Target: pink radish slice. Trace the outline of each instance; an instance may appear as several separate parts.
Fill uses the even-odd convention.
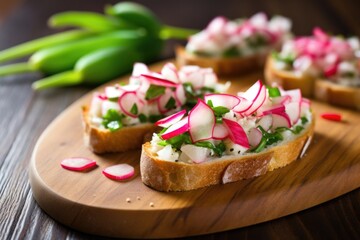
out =
[[[177,85],[177,84],[164,78],[158,77],[160,76],[155,76],[155,74],[151,75],[147,74],[142,74],[141,76],[146,78],[150,83],[155,85],[167,87],[176,87]]]
[[[280,114],[285,113],[285,106],[283,105],[275,105],[277,106],[266,107],[259,109],[258,110],[259,115],[258,116],[264,115],[268,115],[271,114],[276,113]]]
[[[329,40],[329,36],[320,28],[319,27],[315,27],[313,30],[313,34],[318,40],[323,41],[327,41]]]
[[[121,91],[126,92],[134,92],[138,90],[140,86],[138,85],[125,85],[124,86],[120,86],[117,88]]]
[[[240,100],[239,104],[234,107],[233,110],[234,111],[238,113],[242,113],[246,111],[252,106],[252,102],[248,100],[247,99],[240,96],[238,96],[239,100]]]
[[[300,104],[300,116],[304,116],[306,113],[310,108],[310,100],[305,98],[302,98],[302,100]]]
[[[209,99],[211,101],[214,107],[221,106],[225,107],[229,109],[233,109],[235,106],[239,104],[240,100],[238,97],[232,95],[226,94],[206,94],[204,97],[205,102],[208,103]]]
[[[66,169],[68,170],[77,171],[82,171],[93,167],[96,166],[96,161],[90,159],[78,157],[73,157],[75,158],[67,158],[61,161],[61,166]]]
[[[286,112],[290,119],[292,124],[294,124],[299,120],[300,116],[300,103],[298,102],[292,102],[285,105]]]
[[[224,30],[226,25],[228,21],[225,17],[221,16],[217,16],[219,17],[214,18],[209,24],[206,29],[207,32],[212,35],[212,34],[216,35],[223,31]]]
[[[134,167],[131,166],[127,164],[120,164],[112,166],[111,166],[104,169],[102,172],[105,176],[111,179],[116,180],[125,180],[131,178],[133,175],[134,177],[135,170],[134,172]]]
[[[238,144],[246,148],[250,148],[247,136],[245,132],[241,126],[237,122],[227,119],[224,118],[223,120],[224,124],[227,128],[229,133],[229,136],[230,140],[237,144]]]
[[[161,75],[166,79],[171,81],[175,83],[179,83],[179,78],[178,73],[176,67],[173,63],[166,63],[163,67],[161,71]]]
[[[259,108],[260,108],[265,101],[266,99],[267,93],[266,88],[263,84],[258,94],[254,100],[253,99],[253,103],[249,109],[243,113],[242,114],[246,116],[248,116],[255,112]]]
[[[272,129],[274,130],[279,127],[285,127],[290,128],[291,126],[291,124],[290,119],[286,113],[281,115],[277,114],[272,114],[273,121],[272,125]]]
[[[107,98],[117,98],[121,96],[119,95],[121,95],[123,91],[119,90],[119,88],[114,86],[108,86],[107,88],[106,86],[104,91]]]
[[[181,120],[186,113],[186,110],[182,110],[182,111],[176,113],[169,116],[165,118],[161,119],[154,124],[157,126],[163,127],[165,128],[169,127],[169,126],[174,124]]]
[[[338,65],[335,64],[329,67],[324,70],[324,74],[326,77],[330,77],[336,74],[337,72]]]
[[[185,118],[177,122],[169,127],[161,136],[164,140],[166,140],[181,134],[187,132],[189,129],[189,121],[188,117],[185,117]]]
[[[257,126],[261,126],[265,131],[268,131],[271,127],[273,122],[273,118],[272,115],[266,115],[262,117],[257,124]]]
[[[284,103],[290,102],[291,98],[290,96],[286,95],[284,96],[280,96],[272,98],[272,103],[275,105],[282,104],[286,104]]]
[[[185,87],[181,84],[179,84],[176,88],[175,93],[175,97],[177,104],[177,105],[182,106],[186,103],[186,94],[184,88]]]
[[[200,98],[194,108],[190,111],[189,116],[189,132],[192,142],[197,142],[197,141],[210,139],[212,136],[214,126],[215,122],[215,116],[213,110],[202,100]]]
[[[212,137],[217,140],[222,140],[228,137],[228,129],[222,124],[216,123],[214,126],[213,133]]]
[[[258,145],[260,142],[262,138],[262,134],[260,130],[256,128],[251,128],[253,129],[250,129],[248,136],[248,138],[250,146],[254,147]]]
[[[144,104],[137,96],[136,93],[132,92],[126,92],[119,98],[118,102],[121,109],[123,113],[131,117],[136,118],[138,114],[131,113],[131,110],[134,105],[135,104],[136,104],[138,112],[138,113],[141,112],[142,108],[143,108]]]
[[[135,63],[133,67],[133,69],[132,76],[137,77],[141,76],[141,74],[145,74],[149,73],[149,69],[148,68],[145,64],[141,63]]]
[[[294,90],[289,90],[285,91],[282,93],[280,94],[285,95],[292,97],[291,98],[291,102],[300,102],[302,98],[301,92],[300,89],[292,89]]]

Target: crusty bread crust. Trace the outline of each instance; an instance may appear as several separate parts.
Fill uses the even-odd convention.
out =
[[[299,76],[295,75],[292,71],[279,70],[274,67],[274,62],[273,58],[270,54],[267,58],[265,65],[264,73],[266,84],[271,85],[275,83],[287,90],[288,89],[300,89],[303,96],[308,97],[312,97],[314,90],[315,78],[308,76]]]
[[[90,121],[89,111],[88,107],[82,107],[82,120],[84,128],[84,137],[85,145],[89,147],[92,152],[99,153],[123,152],[136,149],[140,149],[142,144],[149,139],[145,139],[148,134],[153,132],[156,130],[156,126],[154,124],[150,123],[136,125],[134,126],[124,127],[114,132],[110,132],[109,130],[97,128],[97,127],[92,125]]]
[[[321,101],[327,102],[333,105],[355,109],[360,111],[360,88],[356,87],[351,87],[345,86],[338,84],[322,79],[317,79],[310,76],[297,76],[291,71],[277,70],[274,66],[274,60],[270,55],[267,59],[264,72],[265,80],[268,85],[275,83],[281,86],[285,89],[301,89],[303,96],[308,97],[313,97]]]
[[[326,80],[321,79],[317,79],[315,83],[315,98],[329,103],[334,105],[360,110],[360,88],[356,87],[351,87],[339,85]]]
[[[257,154],[254,153],[239,157],[237,156],[229,156],[199,164],[191,164],[180,162],[173,162],[161,160],[151,150],[151,146],[150,142],[145,143],[142,148],[141,160],[140,164],[141,176],[143,183],[156,190],[161,191],[186,191],[200,188],[212,185],[237,181],[262,175],[269,171],[285,166],[302,156],[310,142],[312,138],[314,130],[314,118],[311,123],[298,137],[291,141],[283,143]]]
[[[192,54],[187,52],[184,47],[178,46],[176,49],[176,61],[179,66],[192,65],[196,65],[202,67],[207,67],[212,68],[217,75],[222,76],[235,76],[239,75],[259,69],[264,66],[265,60],[268,53],[253,55],[246,57],[231,57],[227,58],[213,57],[203,57]]]

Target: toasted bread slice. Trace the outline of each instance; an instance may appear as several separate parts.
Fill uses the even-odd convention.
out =
[[[140,149],[142,144],[146,141],[145,137],[156,130],[156,126],[151,123],[140,124],[132,126],[124,127],[114,132],[112,132],[107,129],[102,129],[95,126],[91,124],[90,118],[89,111],[88,107],[83,107],[82,112],[82,117],[84,129],[84,137],[85,145],[89,147],[93,152],[98,153],[123,152],[136,149]]]
[[[315,93],[314,91],[315,98],[328,103],[339,106],[344,107],[360,110],[360,88],[356,87],[351,87],[340,85],[326,80],[320,79],[315,80]]]
[[[303,96],[308,97],[312,97],[314,90],[315,78],[308,76],[303,75],[301,76],[296,75],[291,71],[279,70],[274,67],[274,60],[270,54],[267,58],[264,71],[265,81],[268,85],[276,84],[283,87],[285,90],[294,89],[300,89]]]
[[[274,147],[270,147],[259,153],[252,153],[241,156],[226,156],[206,162],[198,164],[192,164],[181,162],[174,162],[161,160],[151,150],[151,146],[150,142],[145,143],[142,148],[140,167],[141,171],[141,176],[143,183],[156,190],[161,191],[187,191],[217,184],[233,182],[262,175],[269,171],[285,166],[303,156],[312,138],[314,130],[314,118],[312,121],[294,140],[280,143]]]
[[[265,61],[267,53],[260,54],[243,57],[230,57],[226,58],[214,57],[203,57],[192,54],[187,52],[184,47],[180,46],[176,48],[176,61],[179,66],[192,65],[197,65],[201,67],[205,67],[212,68],[217,75],[222,76],[234,76],[239,75],[259,69],[264,66]]]

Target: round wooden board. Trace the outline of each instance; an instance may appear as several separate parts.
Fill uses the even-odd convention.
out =
[[[315,137],[305,157],[283,168],[253,179],[186,192],[163,193],[151,189],[142,184],[139,169],[140,150],[121,154],[94,155],[83,144],[83,130],[81,124],[81,106],[89,104],[92,94],[91,92],[73,104],[51,123],[39,139],[34,150],[30,165],[30,181],[34,197],[42,209],[56,220],[70,227],[87,233],[105,236],[135,238],[158,238],[190,236],[216,232],[242,227],[278,218],[320,204],[350,191],[360,186],[360,142],[358,136],[360,132],[360,113],[334,107],[313,101],[313,107],[316,117]],[[114,181],[103,176],[102,170],[108,166],[124,162],[133,165],[136,170],[135,177],[128,181]],[[99,166],[87,173],[64,170],[60,165],[62,159],[75,156],[86,157],[96,160]],[[258,72],[241,78],[227,79],[232,81],[231,94],[245,89],[262,76]],[[319,114],[325,112],[334,112],[343,114],[344,122],[332,122],[320,118]],[[164,63],[153,65],[152,69],[158,70]],[[124,77],[122,81],[127,81],[128,77]],[[103,86],[94,91],[100,91]]]

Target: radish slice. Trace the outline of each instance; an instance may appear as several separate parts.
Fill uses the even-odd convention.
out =
[[[191,83],[194,89],[199,89],[203,87],[205,82],[205,75],[209,73],[210,72],[206,69],[200,68],[196,66],[184,66],[179,72],[179,76],[182,83]]]
[[[285,106],[283,105],[275,105],[277,106],[265,107],[258,109],[258,116],[267,115],[271,114],[276,113],[280,114],[285,113]]]
[[[61,166],[66,169],[68,170],[77,171],[82,171],[93,167],[96,166],[96,161],[90,159],[78,157],[73,157],[75,158],[68,158],[61,161]]]
[[[204,101],[199,99],[197,103],[194,108],[193,108],[189,114],[189,132],[192,142],[196,142],[202,140],[206,140],[211,138],[215,122],[215,116],[213,111]]]
[[[118,86],[118,89],[123,91],[124,92],[134,92],[138,90],[140,86],[138,85],[126,85],[124,86]]]
[[[180,84],[176,87],[175,94],[175,98],[177,102],[177,103],[179,106],[183,106],[186,102],[186,94],[184,88],[182,84]]]
[[[147,74],[142,74],[141,76],[147,79],[151,84],[167,87],[176,87],[177,85],[177,84],[173,82],[163,78],[162,77],[161,75],[157,76],[154,75],[156,74],[151,75]]]
[[[281,96],[272,98],[272,103],[275,105],[281,104],[285,104],[291,101],[291,97],[287,95],[283,96]]]
[[[250,129],[248,136],[248,138],[250,146],[254,147],[258,145],[260,142],[262,138],[262,134],[260,130],[256,128],[251,128],[253,129]]]
[[[183,145],[180,150],[181,150],[181,152],[189,157],[192,161],[196,163],[200,163],[205,161],[209,155],[211,151],[210,149],[193,145],[187,144],[188,145]]]
[[[310,100],[305,98],[302,98],[302,100],[300,104],[300,116],[305,116],[308,111],[309,111],[310,107]]]
[[[133,67],[133,69],[132,76],[136,77],[140,77],[142,74],[146,74],[150,72],[148,68],[145,64],[141,63],[135,63]]]
[[[175,83],[179,83],[179,76],[176,67],[173,63],[166,63],[163,67],[161,71],[161,75],[166,79],[171,81]]]
[[[279,114],[272,114],[273,121],[272,128],[274,130],[279,127],[285,127],[290,128],[291,126],[291,121],[287,114],[285,113],[281,115]]]
[[[101,110],[101,116],[104,116],[108,111],[108,110],[112,109],[118,111],[120,111],[120,107],[118,103],[116,102],[112,102],[114,101],[105,100],[107,101],[102,101]]]
[[[300,103],[298,102],[292,102],[285,105],[286,112],[290,119],[292,124],[294,124],[299,120],[300,116]]]
[[[144,105],[144,104],[136,95],[136,93],[132,92],[125,92],[119,99],[119,105],[123,113],[131,117],[136,118],[141,111]],[[138,114],[131,113],[131,109],[133,108],[134,104],[136,104]]]
[[[273,122],[273,118],[272,115],[266,115],[262,117],[257,124],[257,126],[261,126],[265,131],[268,131],[271,127]]]
[[[164,140],[166,140],[181,134],[187,132],[189,129],[189,121],[188,117],[185,117],[185,118],[177,122],[169,127],[161,136]]]
[[[282,95],[287,95],[291,97],[291,102],[300,102],[302,98],[301,92],[300,89],[295,89],[291,90],[283,91]]]
[[[119,164],[117,165],[111,166],[104,169],[102,172],[105,176],[111,179],[116,180],[125,180],[132,177],[133,176],[135,172],[133,167],[127,164]]]
[[[94,94],[91,101],[90,108],[90,113],[92,116],[96,116],[100,117],[102,114],[101,115],[102,109],[102,104],[104,100],[102,99],[98,93],[94,93]]]
[[[247,136],[245,132],[241,126],[237,122],[227,119],[223,118],[224,125],[227,127],[229,134],[229,136],[230,140],[237,144],[238,144],[246,148],[250,148]]]
[[[213,134],[212,137],[217,140],[222,140],[228,137],[228,133],[229,135],[227,128],[222,124],[216,123],[213,130]]]
[[[240,100],[239,104],[234,107],[233,110],[234,111],[238,113],[242,113],[246,111],[251,107],[252,104],[253,103],[245,98],[238,96],[239,100]]]
[[[185,109],[181,111],[167,117],[160,120],[155,123],[156,126],[164,127],[165,128],[169,127],[169,126],[174,124],[181,120],[186,113],[186,111]]]
[[[238,97],[232,95],[226,94],[206,94],[204,97],[205,102],[208,103],[209,99],[211,101],[214,107],[221,106],[225,107],[229,109],[233,109],[235,106],[239,104],[240,100]]]
[[[225,17],[221,16],[217,16],[219,17],[214,18],[209,24],[206,28],[206,31],[211,35],[217,35],[222,32],[225,28],[226,25],[228,21]]]
[[[266,88],[263,84],[261,88],[259,91],[257,96],[253,99],[253,103],[250,108],[243,113],[242,114],[246,116],[248,116],[252,114],[257,111],[257,109],[261,107],[265,101],[266,99],[267,93]]]

